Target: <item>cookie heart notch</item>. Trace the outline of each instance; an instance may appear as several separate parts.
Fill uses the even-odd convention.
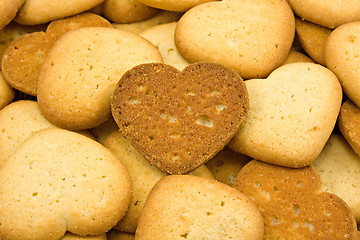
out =
[[[161,63],[149,63],[136,66],[125,73],[118,83],[112,97],[111,108],[112,114],[118,126],[125,136],[144,157],[157,167],[171,174],[184,174],[195,169],[208,160],[223,148],[235,134],[244,121],[248,111],[249,102],[247,90],[243,80],[236,72],[219,64],[207,62],[200,62],[189,65],[181,72],[177,69],[169,65]]]

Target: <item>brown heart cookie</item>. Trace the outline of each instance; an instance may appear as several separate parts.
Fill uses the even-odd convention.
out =
[[[160,63],[141,64],[129,70],[120,80],[112,96],[111,110],[114,118],[120,129],[138,151],[155,166],[171,174],[183,174],[195,169],[207,161],[224,147],[234,135],[244,121],[248,111],[248,93],[242,78],[234,71],[219,64],[201,62],[189,65],[181,72],[172,66]]]

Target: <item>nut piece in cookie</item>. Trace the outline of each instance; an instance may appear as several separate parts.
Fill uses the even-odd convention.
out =
[[[120,129],[126,137],[141,154],[153,164],[159,168],[171,174],[182,174],[192,171],[207,161],[223,148],[235,134],[244,121],[248,111],[248,94],[242,78],[234,71],[219,64],[202,62],[191,64],[181,72],[170,65],[158,63],[142,64],[135,67],[126,72],[118,83],[112,97],[111,107],[113,116]]]

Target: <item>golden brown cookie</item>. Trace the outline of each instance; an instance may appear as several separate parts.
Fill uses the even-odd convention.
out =
[[[110,151],[95,141],[76,133],[61,129],[52,128],[39,131],[26,140],[9,158],[0,170],[0,238],[6,240],[24,239],[41,240],[58,240],[68,231],[77,235],[98,235],[107,232],[121,219],[127,210],[131,195],[131,183],[128,173],[117,157],[113,155]]]
[[[235,189],[227,185],[214,180],[210,180],[198,177],[186,175],[170,175],[159,180],[151,191],[140,217],[135,235],[135,239],[172,239],[176,240],[189,239],[249,239],[258,240],[263,239],[263,220],[259,211],[251,201],[241,193]]]
[[[16,89],[30,95],[37,96],[37,82],[42,65],[51,47],[60,35],[67,31],[78,28],[94,26],[105,27],[112,27],[112,25],[104,18],[92,13],[84,13],[71,17],[51,22],[48,26],[45,32],[40,31],[27,34],[12,42],[5,51],[1,63],[4,76],[7,81]]]
[[[348,99],[342,104],[338,120],[338,126],[342,134],[355,152],[360,156],[360,130],[359,126],[360,122],[360,108],[353,103],[350,99]]]
[[[297,38],[302,47],[307,54],[316,62],[322,65],[325,65],[325,56],[324,54],[325,50],[325,46],[327,39],[332,31],[331,29],[310,22],[296,17],[295,22],[295,27]]]
[[[213,1],[215,0],[175,0],[177,1],[171,0],[139,0],[139,2],[141,2],[146,5],[156,8],[169,11],[182,12],[186,11],[195,6],[206,2]]]
[[[73,234],[69,232],[68,232],[59,240],[107,240],[107,235],[105,233],[93,236],[82,236]]]
[[[223,148],[234,135],[244,121],[248,110],[248,95],[243,81],[237,73],[219,64],[202,62],[191,64],[181,72],[172,66],[160,63],[144,64],[139,65],[126,72],[120,80],[112,96],[112,114],[117,124],[126,137],[141,154],[153,164],[159,168],[171,174],[183,174],[195,169],[207,161]]]
[[[298,169],[294,169],[268,164],[257,160],[253,160],[243,167],[236,179],[233,186],[252,200],[260,211],[264,219],[265,226],[264,239],[350,239],[354,239],[357,233],[356,222],[349,207],[341,198],[334,194],[320,191],[321,183],[317,170],[312,166]]]
[[[134,234],[130,233],[123,232],[113,229],[107,233],[107,240],[134,240],[135,237]]]
[[[0,29],[1,29],[11,22],[13,20],[21,6],[24,4],[25,0],[0,0],[0,17],[1,15],[0,22]]]
[[[241,168],[251,160],[251,158],[247,156],[234,151],[227,147],[222,150],[205,164],[213,174],[215,179],[219,181],[228,185],[232,186],[235,179]]]
[[[0,70],[0,110],[6,106],[10,103],[11,103],[15,96],[15,92],[14,90],[4,78]]]
[[[150,6],[145,5],[137,0],[105,0],[102,5],[103,9],[103,14],[106,18],[115,23],[128,23],[142,21],[150,18],[157,14],[160,10],[156,8],[148,7]]]
[[[287,57],[283,63],[282,65],[298,62],[307,62],[314,63],[314,62],[311,58],[304,54],[300,52],[292,50],[291,49]]]
[[[117,29],[104,27],[86,27],[66,32],[53,45],[45,61],[40,75],[38,81],[38,88],[37,95],[40,108],[46,118],[51,122],[60,127],[73,130],[86,129],[98,126],[110,118],[111,114],[110,109],[111,96],[119,80],[124,73],[131,68],[141,63],[156,62],[162,62],[162,58],[155,46],[143,38],[135,34]]]

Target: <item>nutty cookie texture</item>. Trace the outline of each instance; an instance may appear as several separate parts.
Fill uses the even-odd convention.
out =
[[[144,157],[157,167],[171,174],[184,174],[193,170],[206,162],[224,147],[235,134],[246,118],[249,104],[248,94],[243,80],[236,72],[219,64],[207,62],[198,62],[188,66],[181,72],[168,64],[158,63],[140,64],[126,72],[120,80],[112,96],[111,108],[114,119],[125,136]]]

